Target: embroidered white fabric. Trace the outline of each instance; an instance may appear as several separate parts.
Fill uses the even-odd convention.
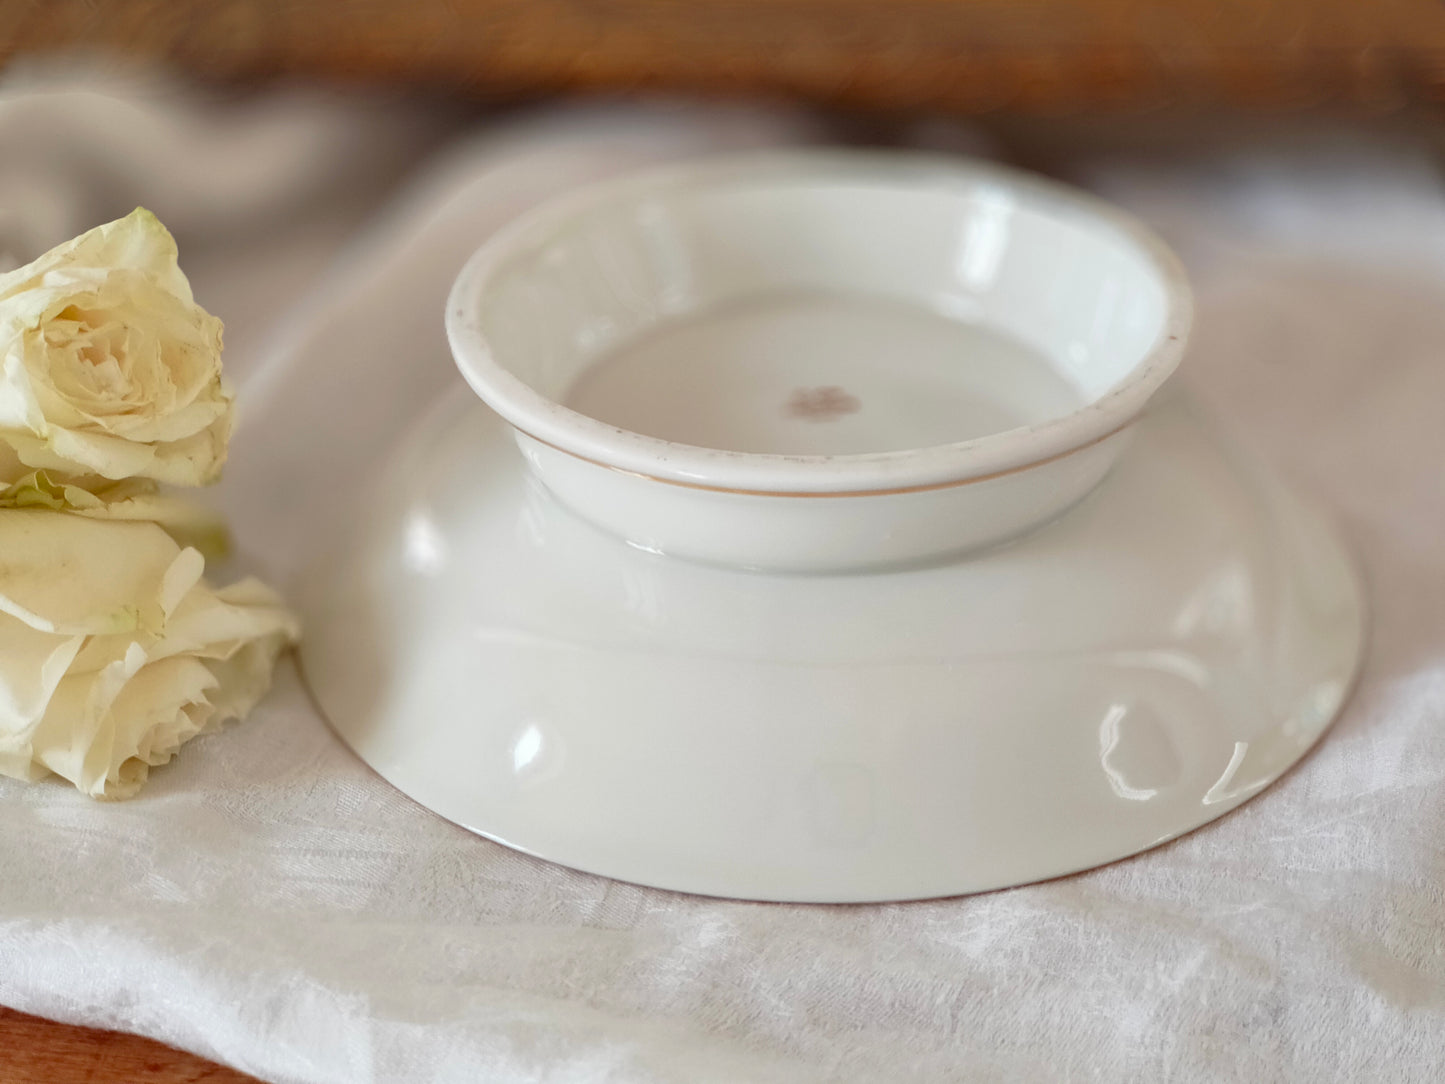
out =
[[[320,722],[288,666],[251,720],[192,744],[132,802],[98,805],[65,786],[0,781],[0,1003],[61,1020],[141,1032],[276,1082],[548,1081],[1435,1080],[1445,1059],[1445,268],[1445,189],[1431,144],[1408,133],[1368,139],[1315,129],[1291,139],[1242,136],[1043,146],[1036,134],[1012,143],[1060,173],[1137,209],[1176,245],[1197,282],[1199,313],[1187,378],[1235,435],[1336,511],[1367,572],[1375,628],[1363,679],[1341,720],[1301,766],[1241,810],[1169,846],[1091,873],[973,898],[884,906],[776,906],[682,897],[567,871],[477,838],[417,807],[363,767]],[[449,277],[481,232],[547,192],[648,159],[722,145],[815,137],[820,129],[800,117],[668,106],[569,107],[463,130],[421,104],[353,103],[298,89],[219,105],[143,80],[96,96],[53,81],[10,87],[0,105],[0,242],[17,259],[142,201],[176,225],[199,300],[223,317],[243,414],[228,479],[213,497],[232,514],[245,560],[284,584],[307,532],[324,514],[327,471],[359,468],[386,443],[389,420],[451,380],[439,318]],[[435,304],[391,307],[381,295],[353,343],[395,343],[394,365],[281,402],[276,375],[300,355],[346,357],[348,342],[309,342],[308,319],[340,296],[355,296],[438,215],[468,224],[428,259],[416,292]],[[966,130],[935,124],[903,133],[912,141],[988,146]],[[373,217],[380,193],[418,155],[404,192]],[[457,133],[444,151],[419,154],[447,129]]]

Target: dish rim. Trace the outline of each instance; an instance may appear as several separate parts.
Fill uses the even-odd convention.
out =
[[[982,482],[1049,463],[1103,442],[1129,427],[1178,366],[1192,325],[1193,295],[1181,263],[1163,240],[1133,214],[1074,187],[1002,165],[931,152],[806,148],[711,155],[644,169],[554,197],[518,217],[478,246],[457,276],[447,299],[446,333],[457,368],[474,392],[518,432],[549,448],[600,467],[684,487],[761,496],[873,496],[924,491]],[[1105,224],[1132,246],[1158,278],[1165,310],[1159,333],[1135,365],[1103,394],[1058,417],[965,440],[912,449],[841,455],[793,455],[731,451],[676,442],[623,429],[582,414],[538,392],[496,359],[480,323],[479,306],[493,277],[511,260],[549,245],[586,212],[639,199],[649,193],[763,180],[818,182],[837,180],[923,190],[976,189],[981,183],[1010,190],[1052,216]]]

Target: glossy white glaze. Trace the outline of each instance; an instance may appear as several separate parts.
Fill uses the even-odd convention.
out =
[[[576,512],[646,551],[728,566],[785,572],[833,572],[902,564],[975,549],[1013,537],[1060,513],[1086,494],[1106,474],[1133,434],[1127,429],[1092,446],[1023,471],[953,487],[828,497],[734,493],[658,481],[650,476],[604,469],[518,433],[514,435],[526,460],[554,494]]]
[[[1040,353],[984,327],[887,299],[811,292],[767,294],[666,323],[602,358],[584,372],[563,397],[563,404],[582,414],[626,430],[678,443],[772,455],[841,456],[916,449],[968,440],[1061,417],[1082,406],[1081,392]]]
[[[979,891],[1075,871],[1143,850],[1219,816],[1278,778],[1322,734],[1346,695],[1361,654],[1363,614],[1358,580],[1329,527],[1263,473],[1229,453],[1176,396],[1138,423],[1135,446],[1105,483],[1065,517],[1013,543],[967,559],[865,575],[779,575],[710,567],[642,552],[566,511],[522,464],[504,423],[463,392],[421,419],[370,491],[376,495],[306,581],[304,676],[336,731],[387,780],[445,817],[512,846],[579,868],[666,888],[755,899],[829,901],[905,899]]]
[[[456,281],[446,317],[457,365],[478,394],[516,427],[528,460],[542,481],[575,510],[647,549],[743,567],[824,571],[921,559],[998,542],[1057,515],[1098,483],[1126,442],[1119,438],[1176,365],[1190,323],[1188,288],[1172,256],[1137,221],[1083,194],[1008,170],[939,157],[831,151],[787,151],[693,162],[599,186],[534,211],[483,245]]]

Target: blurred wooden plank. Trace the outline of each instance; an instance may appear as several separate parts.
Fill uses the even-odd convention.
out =
[[[4,1084],[99,1084],[112,1081],[127,1084],[253,1084],[255,1079],[140,1037],[64,1025],[0,1008],[0,1081]]]
[[[842,105],[979,112],[991,110],[1052,111],[1182,104],[1289,107],[1328,103],[1382,107],[1445,99],[1445,5],[1436,0],[403,0],[44,0],[0,0],[0,57],[86,44],[169,61],[192,71],[227,78],[294,74],[461,89],[477,94],[515,96],[557,91],[661,89],[791,96]]]

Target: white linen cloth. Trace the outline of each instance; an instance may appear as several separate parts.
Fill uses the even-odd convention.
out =
[[[272,695],[247,722],[192,744],[131,803],[98,805],[65,786],[0,782],[0,1003],[62,1020],[141,1032],[277,1082],[466,1081],[1435,1081],[1445,1058],[1445,188],[1426,143],[1326,138],[1064,154],[1057,169],[1137,209],[1174,241],[1194,276],[1200,304],[1187,376],[1235,434],[1336,512],[1365,565],[1375,626],[1360,688],[1319,748],[1262,797],[1180,841],[1091,873],[971,898],[882,906],[778,906],[683,897],[572,872],[473,837],[398,795],[349,753],[315,715],[287,664]],[[436,313],[395,315],[376,297],[377,326],[355,331],[407,345],[394,378],[337,393],[354,437],[345,448],[316,439],[348,427],[290,415],[268,389],[306,341],[307,319],[334,296],[367,288],[369,268],[400,253],[419,218],[490,200],[499,223],[546,190],[662,153],[809,135],[800,119],[648,106],[571,109],[482,129],[434,159],[372,227],[360,225],[367,198],[417,146],[425,108],[326,101],[300,120],[277,97],[216,109],[130,89],[121,99],[157,136],[139,161],[120,137],[98,149],[60,121],[80,105],[44,88],[0,100],[0,214],[13,247],[39,247],[130,207],[104,183],[62,200],[79,155],[182,230],[182,258],[202,302],[225,319],[243,419],[219,503],[231,513],[247,561],[284,584],[331,470],[355,461],[396,396],[423,401],[446,379],[440,300],[470,237],[433,263]],[[230,198],[209,199],[236,138],[257,140],[240,160],[255,171],[245,230],[233,228]],[[367,162],[339,169],[333,142],[348,132],[377,138]],[[300,124],[296,155],[269,158],[260,130]],[[290,438],[263,447],[255,408]],[[195,137],[218,149],[213,171],[190,158]],[[294,486],[275,487],[275,466],[290,457]]]

